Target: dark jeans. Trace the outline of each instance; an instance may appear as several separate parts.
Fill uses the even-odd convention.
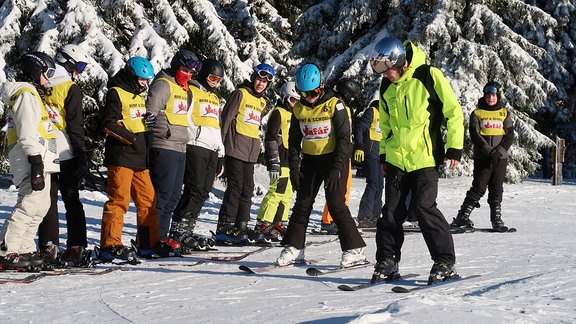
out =
[[[225,155],[225,169],[227,181],[227,185],[219,214],[218,224],[235,224],[236,226],[247,225],[250,220],[250,212],[254,187],[254,163],[242,161]]]
[[[187,145],[186,154],[186,166],[184,176],[184,190],[172,217],[173,221],[179,222],[184,218],[191,220],[196,220],[204,203],[208,198],[214,182],[218,160],[218,153],[212,150],[197,146]]]
[[[385,199],[386,203],[382,209],[382,217],[378,222],[376,238],[377,250],[376,257],[377,261],[390,258],[395,259],[398,263],[401,259],[401,250],[404,239],[404,234],[402,224],[408,216],[404,213],[398,213],[397,209],[401,204],[405,204],[405,198],[410,190],[411,196],[410,212],[414,213],[431,256],[432,260],[455,264],[455,258],[454,245],[448,222],[438,208],[436,202],[438,187],[438,174],[435,168],[426,168],[407,173],[386,162]]]
[[[59,216],[57,202],[58,204],[58,189],[60,191],[66,211],[67,240],[66,247],[77,246],[87,247],[86,219],[82,204],[79,197],[79,179],[75,179],[74,172],[77,168],[77,158],[68,160],[60,161],[60,173],[54,173],[50,175],[51,187],[50,195],[51,199],[51,205],[49,210],[38,229],[39,247],[50,241],[55,245],[59,245]]]
[[[331,169],[332,161],[332,155],[316,157],[305,156],[302,160],[300,170],[303,175],[297,194],[296,201],[292,210],[286,235],[282,241],[282,245],[290,245],[298,249],[304,248],[306,231],[315,199],[321,186],[326,180]],[[349,169],[347,161],[341,169],[340,177],[340,181],[336,190],[330,190],[325,187],[325,196],[328,209],[338,228],[338,234],[342,251],[364,247],[366,245],[358,231],[349,209],[345,202],[346,186]]]

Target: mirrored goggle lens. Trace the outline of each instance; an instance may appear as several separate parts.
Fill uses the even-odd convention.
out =
[[[87,66],[89,64],[85,62],[78,62],[76,66],[76,70],[78,73],[82,73]]]
[[[487,86],[485,90],[485,94],[492,93],[492,94],[496,94],[498,91],[498,89],[496,87],[492,86]]]
[[[220,82],[222,78],[219,76],[211,74],[209,74],[207,78],[210,82]]]
[[[199,71],[201,68],[201,62],[196,61],[192,60],[188,60],[184,63],[186,63],[186,67],[187,67],[196,71]]]
[[[372,59],[370,63],[375,73],[383,73],[390,69],[395,64],[390,61],[384,61],[380,60]]]
[[[268,72],[263,70],[259,70],[257,73],[259,77],[264,78],[269,82],[272,82],[274,78],[274,76]]]
[[[44,76],[48,79],[50,79],[54,76],[55,72],[55,69],[53,68],[49,68],[44,72]]]
[[[297,91],[300,93],[301,97],[305,98],[309,98],[317,96],[320,92],[321,91],[320,88],[316,88],[316,89],[308,91]]]

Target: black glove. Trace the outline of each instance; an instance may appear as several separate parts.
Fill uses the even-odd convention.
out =
[[[341,174],[340,169],[336,168],[332,168],[329,172],[327,179],[325,181],[325,189],[332,191],[335,191],[338,187],[340,179]]]
[[[142,115],[144,122],[145,126],[149,127],[150,128],[155,126],[156,125],[157,117],[153,114],[149,112],[146,112],[146,113]]]
[[[216,176],[217,178],[222,176],[224,173],[224,157],[219,157],[217,161],[216,172]]]
[[[33,191],[38,191],[43,190],[45,186],[44,173],[44,168],[42,158],[40,155],[36,155],[32,156],[28,156],[28,160],[31,165],[31,181]]]
[[[269,175],[271,180],[272,179],[277,180],[280,178],[281,172],[281,168],[280,163],[278,159],[274,160],[270,160]]]
[[[88,161],[84,152],[79,152],[76,157],[76,162],[77,166],[75,171],[74,174],[74,178],[79,184],[85,178],[89,171]]]
[[[501,156],[500,157],[500,152],[495,148],[493,148],[490,153],[489,157],[490,159],[491,165],[495,165],[498,163]]]
[[[293,169],[295,170],[290,170],[290,180],[292,185],[293,191],[297,191],[299,189],[300,181],[300,180],[303,176],[303,174],[297,169]]]

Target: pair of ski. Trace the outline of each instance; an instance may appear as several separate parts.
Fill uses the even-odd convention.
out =
[[[70,269],[66,268],[61,268],[54,270],[47,271],[43,271],[29,275],[23,278],[18,278],[0,279],[0,284],[7,284],[11,283],[18,284],[27,284],[31,283],[48,276],[73,275],[103,275],[114,271],[121,270],[117,267],[113,267],[111,268],[105,268],[101,269],[91,268],[74,268]]]
[[[418,284],[414,286],[393,286],[391,289],[392,292],[399,293],[410,293],[422,290],[459,282],[480,277],[480,275],[473,275],[465,277],[461,277],[437,283],[432,285],[424,284]],[[380,285],[385,284],[402,282],[404,280],[409,278],[413,278],[419,276],[418,274],[408,274],[398,277],[392,278],[388,280],[376,282],[375,283],[369,282],[351,286],[352,285],[342,285],[338,286],[338,289],[344,291],[356,291]]]
[[[171,263],[160,263],[159,266],[182,266],[191,267],[200,265],[210,261],[223,262],[237,262],[242,260],[252,255],[263,252],[274,247],[272,246],[264,246],[257,249],[250,251],[246,252],[232,251],[227,251],[215,252],[218,255],[206,255],[206,253],[214,252],[212,251],[209,250],[205,252],[198,251],[195,253],[188,254],[181,257],[186,258],[200,258],[200,260],[189,262],[188,261]],[[235,254],[233,255],[227,255],[229,254]]]

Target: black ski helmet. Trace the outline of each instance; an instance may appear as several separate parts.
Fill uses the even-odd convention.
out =
[[[40,80],[40,75],[43,74],[47,79],[51,79],[54,75],[55,71],[55,64],[52,58],[47,54],[43,52],[36,52],[30,52],[25,54],[20,57],[20,64],[22,73],[24,80],[33,82],[39,84]]]
[[[340,78],[337,82],[334,88],[334,91],[341,95],[346,105],[350,105],[353,100],[358,99],[361,95],[361,87],[359,83],[349,78]]]
[[[207,83],[206,79],[207,79],[209,75],[214,75],[223,78],[225,73],[224,68],[221,62],[216,59],[207,58],[201,62],[202,66],[199,72],[198,77],[199,82],[208,89],[213,90]]]
[[[175,71],[181,66],[187,67],[196,71],[199,71],[201,67],[201,64],[196,54],[191,51],[182,49],[175,53],[175,54],[171,61],[171,66],[172,71]]]

